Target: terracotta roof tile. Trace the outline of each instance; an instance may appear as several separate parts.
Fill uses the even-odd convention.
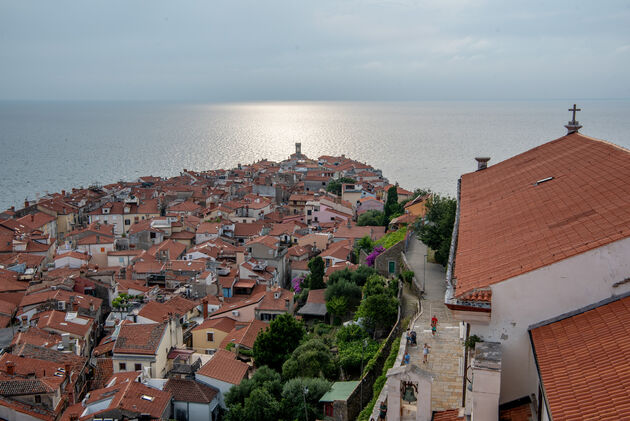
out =
[[[533,419],[532,414],[531,403],[528,399],[528,402],[525,402],[519,405],[507,408],[500,407],[499,414],[499,421],[529,421]]]
[[[253,320],[252,322],[246,323],[243,327],[243,324],[237,324],[234,328],[224,339],[219,346],[224,349],[231,341],[247,348],[252,349],[258,335],[262,331],[268,327],[268,323],[258,320]]]
[[[122,325],[114,347],[114,353],[131,354],[141,354],[154,355],[162,339],[166,325],[162,323],[148,324],[140,324],[124,323]]]
[[[598,419],[630,419],[630,317],[630,297],[625,297],[583,312],[530,330],[534,351],[553,420]]]
[[[164,390],[173,393],[173,399],[177,401],[192,402],[207,404],[211,403],[212,401],[217,395],[219,391],[216,389],[192,380],[177,379],[171,378],[164,386]]]
[[[454,276],[457,280],[456,296],[493,284],[630,236],[630,151],[606,142],[575,133],[552,141],[480,171],[463,175],[461,180],[460,219]],[[536,183],[550,177],[554,178],[544,182]]]
[[[248,369],[248,365],[236,359],[235,354],[226,350],[219,349],[213,356],[211,360],[204,365],[198,370],[197,374],[220,380],[229,383],[237,385],[245,378]]]

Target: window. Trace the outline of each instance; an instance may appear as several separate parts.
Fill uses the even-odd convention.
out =
[[[126,371],[126,363],[119,363],[119,371]]]
[[[103,247],[100,248],[101,253],[104,253],[105,252],[105,248]]]
[[[215,349],[206,349],[205,352],[205,354],[209,355],[213,355],[215,353]]]
[[[213,342],[214,340],[214,333],[212,332],[207,332],[207,341],[209,342]]]
[[[155,239],[156,237],[156,233],[154,232],[150,232],[150,237],[151,239]]]
[[[41,395],[35,395],[35,403],[41,403]]]
[[[123,263],[124,265],[124,257],[119,257],[119,263]]]
[[[142,371],[143,367],[142,368],[142,364],[137,363],[135,364],[134,365],[134,371]]]
[[[130,225],[131,223],[132,222],[128,219],[125,219],[124,224],[126,225]]]
[[[312,214],[312,210],[308,209],[310,210],[307,210],[307,215],[311,215]]]

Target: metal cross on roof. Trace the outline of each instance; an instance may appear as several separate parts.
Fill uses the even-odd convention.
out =
[[[582,111],[580,110],[582,109],[578,109],[575,103],[573,107],[574,108],[567,110],[570,111],[573,113],[572,120],[574,123],[576,120],[576,112]]]

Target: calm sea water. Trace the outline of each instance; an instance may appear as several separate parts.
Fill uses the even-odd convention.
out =
[[[173,176],[185,168],[196,170],[233,167],[238,163],[248,163],[264,158],[281,161],[294,151],[294,142],[302,142],[302,151],[311,157],[344,154],[382,169],[391,182],[398,181],[404,188],[429,187],[435,191],[454,195],[458,176],[476,169],[475,156],[483,155],[492,156],[491,164],[563,135],[566,131],[563,126],[569,119],[569,101],[511,102],[450,101],[389,103],[373,102],[278,102],[223,104],[140,103],[0,103],[0,208],[17,205],[43,194],[99,182],[104,184],[120,180],[133,180],[142,175]],[[630,148],[630,101],[583,100],[578,105],[584,110],[577,116],[584,126],[582,133]]]

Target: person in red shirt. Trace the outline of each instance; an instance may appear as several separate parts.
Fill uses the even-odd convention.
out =
[[[434,337],[437,333],[437,326],[438,320],[435,314],[434,314],[431,320],[431,328],[432,334]]]

